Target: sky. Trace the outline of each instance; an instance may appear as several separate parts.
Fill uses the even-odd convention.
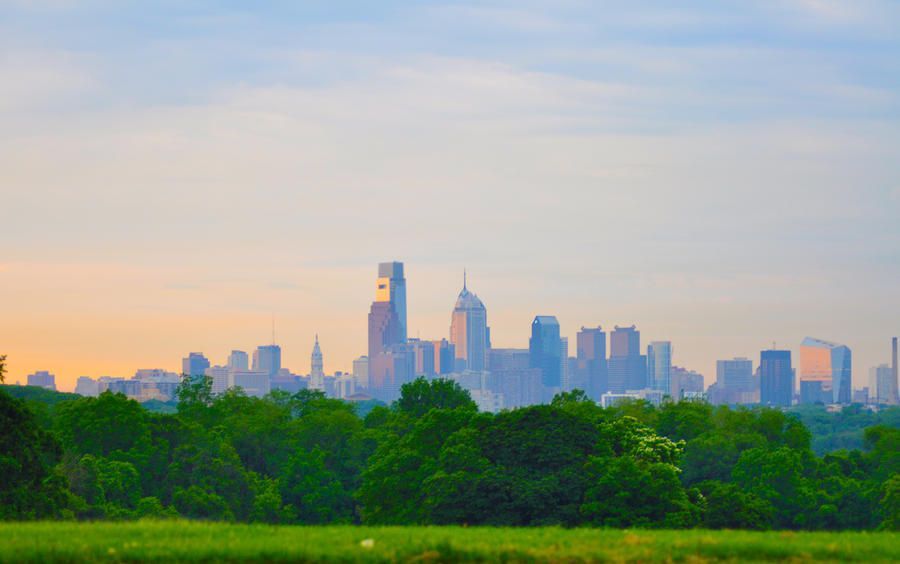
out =
[[[0,0],[0,353],[7,353],[10,383],[40,369],[55,372],[59,389],[72,389],[78,376],[131,376],[138,367],[177,370],[188,351],[201,351],[221,365],[231,349],[249,350],[272,341],[272,319],[287,368],[306,375],[315,334],[319,335],[327,372],[347,369],[366,349],[366,320],[379,261],[406,262],[410,336],[447,338],[451,311],[467,268],[469,287],[485,301],[494,347],[526,347],[534,315],[556,315],[572,347],[580,326],[638,325],[643,341],[672,340],[674,362],[715,379],[715,359],[758,356],[763,347],[797,348],[806,335],[848,344],[854,352],[854,387],[867,384],[869,367],[889,361],[891,339],[900,329],[900,2],[870,0],[703,1],[271,2]]]

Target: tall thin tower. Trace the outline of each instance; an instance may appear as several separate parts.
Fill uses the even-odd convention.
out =
[[[891,386],[891,390],[889,394],[890,401],[894,404],[900,403],[900,397],[898,397],[898,337],[892,337],[892,376],[890,384]]]
[[[314,346],[311,356],[311,364],[310,381],[309,385],[311,389],[324,390],[324,381],[323,356],[319,345],[317,333],[316,335]]]

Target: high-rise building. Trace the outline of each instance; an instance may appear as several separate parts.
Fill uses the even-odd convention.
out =
[[[608,362],[608,387],[613,393],[621,394],[631,390],[639,390],[647,388],[647,357],[641,354],[640,343],[640,333],[633,325],[629,327],[622,327],[616,326],[610,336],[610,356]]]
[[[75,389],[75,393],[87,397],[95,397],[99,395],[99,385],[97,381],[92,378],[86,376],[82,376],[78,378]]]
[[[412,348],[415,355],[415,376],[420,376],[431,377],[435,375],[435,341],[424,341],[417,339],[409,339],[408,343]]]
[[[759,402],[759,390],[758,383],[754,377],[752,360],[745,358],[736,358],[729,360],[717,360],[716,385],[710,391],[710,399],[713,403],[730,404],[750,404]]]
[[[477,295],[468,291],[464,273],[464,283],[455,305],[451,318],[450,335],[450,342],[454,344],[456,356],[456,370],[482,371],[486,369],[486,358],[489,345],[486,308]]]
[[[275,375],[262,371],[251,370],[253,371],[230,371],[230,377],[232,386],[241,388],[248,396],[257,397],[262,397],[270,393],[271,389],[271,378]]]
[[[182,374],[193,378],[204,376],[206,369],[210,367],[210,362],[201,352],[192,352],[182,360]]]
[[[434,353],[434,371],[436,375],[448,374],[454,372],[456,359],[455,346],[445,339],[432,341]]]
[[[320,347],[317,334],[315,335],[315,341],[311,357],[311,365],[309,389],[316,390],[324,390],[325,386],[324,381],[325,376],[324,371],[323,356]]]
[[[366,356],[361,356],[353,361],[353,376],[357,386],[366,389],[369,387],[369,373],[368,369],[369,365],[369,358]]]
[[[577,363],[575,388],[583,389],[594,401],[599,401],[602,394],[608,391],[608,383],[606,349],[606,333],[598,325],[595,329],[582,327],[578,333],[576,343],[577,349],[576,353]]]
[[[383,401],[392,401],[398,397],[400,386],[413,378],[415,371],[415,354],[411,347],[406,345],[407,336],[406,283],[404,276],[403,263],[397,262],[379,263],[379,273],[376,285],[376,295],[371,307],[368,320],[368,370],[369,388],[373,397]]]
[[[851,350],[844,345],[807,337],[802,341],[800,349],[800,403],[827,403],[850,404],[852,399],[851,376]]]
[[[232,375],[234,370],[227,366],[213,366],[206,369],[205,373],[211,380],[211,393],[216,394],[222,394],[230,388],[234,387]]]
[[[561,388],[561,369],[562,357],[560,333],[560,326],[555,316],[539,316],[535,317],[532,324],[532,335],[529,342],[530,367],[542,369],[542,385],[547,388]]]
[[[249,362],[248,355],[246,352],[238,350],[232,350],[228,359],[228,368],[235,370],[243,370],[245,371],[249,369]]]
[[[390,302],[384,302],[374,301],[371,306],[368,318],[368,355],[371,360],[394,345],[400,344],[400,332],[399,319],[393,306]]]
[[[274,344],[257,347],[253,354],[253,362],[252,371],[266,373],[271,377],[277,375],[282,367],[281,347],[277,345]]]
[[[27,385],[44,388],[50,390],[56,390],[55,379],[55,375],[46,371],[36,371],[36,372],[27,376]]]
[[[397,332],[398,343],[404,343],[407,338],[407,316],[406,283],[404,275],[404,266],[402,262],[380,263],[376,290],[376,302],[388,302],[392,304],[397,316],[398,327]]]
[[[888,399],[887,404],[894,405],[900,403],[900,396],[898,396],[898,337],[892,337],[892,375],[888,382],[884,393]]]
[[[369,389],[372,396],[380,401],[391,402],[399,398],[402,385],[413,380],[415,376],[415,354],[412,347],[408,344],[398,344],[392,346],[389,350],[383,351],[374,356],[369,358]]]
[[[763,405],[788,407],[792,404],[794,385],[794,377],[791,360],[791,351],[787,350],[761,350],[759,370],[760,374],[760,400]]]
[[[872,368],[871,380],[875,390],[874,401],[880,405],[890,405],[894,404],[893,387],[891,382],[893,378],[893,367],[883,363],[882,365]]]
[[[568,357],[569,345],[567,337],[560,337],[560,377],[562,389],[565,391],[570,391],[573,389],[571,379],[568,368],[569,361]]]
[[[704,393],[704,376],[695,371],[673,365],[670,372],[671,380],[671,397],[676,400],[681,400],[687,398],[695,398]]]
[[[648,345],[647,352],[647,367],[648,365],[647,387],[655,390],[662,391],[665,395],[669,395],[674,398],[678,398],[678,394],[675,393],[676,389],[673,385],[671,374],[672,366],[672,351],[671,342],[667,341],[653,341]]]
[[[490,348],[489,353],[489,359],[488,363],[490,372],[485,377],[485,387],[490,391],[501,394],[504,399],[504,407],[509,408],[521,407],[540,403],[543,399],[542,370],[538,368],[530,368],[531,357],[529,349],[500,349]]]

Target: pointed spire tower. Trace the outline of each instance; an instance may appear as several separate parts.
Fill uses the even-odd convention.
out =
[[[324,370],[323,355],[321,351],[318,339],[318,335],[316,333],[315,341],[311,357],[311,367],[309,387],[311,389],[320,390],[324,391]]]
[[[467,289],[467,272],[464,268],[463,286],[455,305],[451,319],[450,340],[455,346],[456,358],[456,370],[484,371],[487,367],[487,350],[490,346],[489,333],[487,322],[486,308],[479,298]]]

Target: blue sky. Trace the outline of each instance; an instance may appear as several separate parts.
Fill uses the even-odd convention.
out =
[[[365,316],[377,260],[405,259],[410,280],[410,328],[425,337],[445,337],[462,267],[470,268],[472,286],[486,302],[496,344],[524,347],[532,315],[556,313],[570,338],[581,325],[639,324],[646,340],[672,339],[677,363],[701,370],[711,382],[715,358],[754,356],[773,341],[795,348],[806,334],[847,343],[856,352],[855,383],[864,384],[869,366],[886,361],[888,337],[899,332],[900,212],[900,3],[875,1],[374,3],[72,2],[0,2],[0,193],[4,199],[0,238],[0,294],[13,322],[0,329],[0,343],[8,343],[14,379],[36,369],[56,369],[65,379],[153,366],[174,368],[185,351],[203,349],[218,362],[232,348],[251,348],[266,337],[272,312],[280,319],[288,365],[304,373],[313,333],[320,333],[328,370],[345,369],[365,347]]]

